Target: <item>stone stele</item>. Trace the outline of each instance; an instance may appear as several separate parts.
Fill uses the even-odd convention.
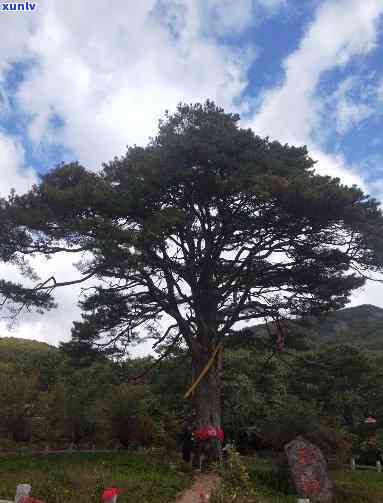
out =
[[[15,503],[20,503],[18,502],[22,501],[25,496],[29,496],[31,491],[31,485],[29,484],[19,484],[16,490]]]
[[[288,463],[297,494],[301,498],[309,498],[311,503],[331,503],[333,500],[333,485],[328,475],[326,461],[320,449],[300,436],[284,446]]]

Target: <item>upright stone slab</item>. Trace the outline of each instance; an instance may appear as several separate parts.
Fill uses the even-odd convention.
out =
[[[29,496],[31,491],[31,485],[29,484],[19,484],[16,490],[15,503],[20,503],[24,498]]]
[[[298,496],[302,498],[309,498],[311,503],[331,503],[333,500],[333,485],[328,475],[327,470],[326,461],[320,449],[300,436],[295,439],[285,446],[285,450],[292,477]]]

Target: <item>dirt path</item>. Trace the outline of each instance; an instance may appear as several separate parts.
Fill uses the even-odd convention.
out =
[[[177,497],[176,503],[200,503],[205,500],[200,498],[202,493],[209,496],[214,488],[218,486],[219,480],[219,475],[212,473],[204,473],[202,474],[197,474],[195,477],[194,482],[192,486]]]

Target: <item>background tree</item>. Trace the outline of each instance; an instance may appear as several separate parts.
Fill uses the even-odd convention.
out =
[[[28,441],[31,435],[29,417],[33,414],[38,398],[39,389],[38,384],[39,378],[38,371],[27,374],[14,364],[0,362],[0,405],[1,409],[0,422],[0,430],[6,432],[11,435],[12,439],[18,441]]]
[[[314,400],[326,415],[335,415],[342,419],[345,423],[352,427],[376,410],[374,395],[374,390],[378,381],[380,380],[374,360],[362,351],[347,345],[329,345],[314,353],[308,353],[303,360],[298,359],[295,363],[295,370],[290,379],[290,391],[304,400]]]
[[[78,266],[81,276],[71,281],[62,281],[54,277],[43,280],[36,289],[4,281],[0,282],[0,291],[8,305],[35,305],[37,309],[53,308],[52,289],[86,281],[94,287],[82,298],[83,322],[75,324],[72,334],[74,340],[114,346],[133,343],[146,333],[171,347],[182,342],[190,351],[194,376],[198,376],[215,354],[213,365],[197,387],[194,394],[198,426],[221,424],[220,388],[221,357],[218,349],[236,323],[260,318],[271,320],[341,308],[347,303],[352,290],[363,285],[368,271],[382,272],[383,262],[383,218],[377,202],[355,187],[344,187],[338,179],[318,175],[305,147],[297,148],[257,137],[250,129],[240,129],[238,115],[228,114],[209,101],[202,105],[180,105],[173,116],[167,113],[159,125],[159,134],[145,147],[130,147],[125,156],[106,163],[100,173],[93,173],[76,163],[61,165],[41,178],[41,182],[25,195],[12,194],[0,204],[0,259],[11,262],[33,277],[27,258],[34,254],[52,255],[56,253],[83,254]],[[162,334],[158,329],[158,321],[165,314],[168,325]],[[282,350],[283,339],[280,333],[276,341],[276,350]]]
[[[41,390],[46,390],[50,384],[55,382],[58,367],[62,361],[62,355],[53,347],[45,343],[17,338],[5,337],[0,337],[0,362],[14,364],[18,371],[25,375],[33,375],[37,371],[39,382],[39,386]]]
[[[225,350],[224,361],[224,370],[222,379],[223,423],[226,434],[235,441],[236,445],[241,448],[244,443],[248,443],[247,433],[248,429],[258,424],[274,409],[281,404],[285,404],[288,399],[287,390],[287,379],[290,369],[277,359],[270,360],[270,352],[261,352],[255,345],[251,348],[245,347]]]
[[[106,414],[112,430],[116,438],[126,447],[133,445],[141,445],[148,446],[155,438],[158,434],[162,436],[161,422],[158,420],[160,405],[158,398],[154,396],[148,386],[142,385],[122,384],[114,387],[111,393],[107,398],[105,403],[106,409]]]

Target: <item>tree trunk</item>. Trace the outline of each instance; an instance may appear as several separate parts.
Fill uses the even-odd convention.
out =
[[[197,429],[209,426],[213,426],[216,428],[221,428],[221,369],[222,363],[221,352],[219,351],[214,360],[213,364],[197,386],[194,392],[194,401],[196,414],[195,427]],[[221,454],[221,449],[220,442],[216,439],[197,443],[195,453],[195,464],[201,466],[201,454],[206,458],[207,464],[218,459]],[[211,358],[213,351],[207,351],[202,349],[193,353],[193,357],[192,361],[194,378],[197,379]]]
[[[196,427],[199,428],[207,426],[212,426],[221,428],[221,368],[220,355],[217,355],[213,364],[197,386],[194,392],[194,398],[196,414]],[[193,358],[193,373],[196,379],[202,372],[211,357],[211,353],[202,351]]]

